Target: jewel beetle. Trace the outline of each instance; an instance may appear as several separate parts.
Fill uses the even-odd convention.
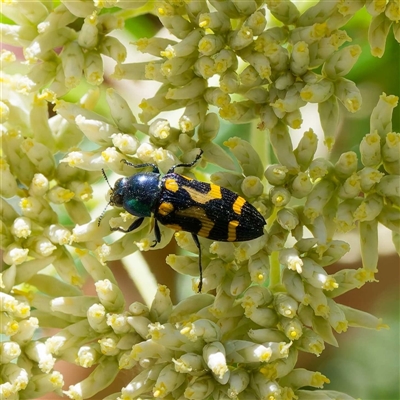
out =
[[[126,230],[120,227],[111,229],[127,233],[133,231],[141,225],[144,218],[154,216],[155,220],[154,230],[155,238],[152,248],[162,240],[158,222],[177,231],[185,231],[190,232],[199,251],[199,266],[200,280],[198,290],[200,294],[202,287],[201,247],[197,236],[199,236],[218,241],[236,242],[254,239],[263,235],[263,228],[266,223],[262,215],[246,200],[232,191],[212,183],[203,182],[186,177],[175,172],[178,167],[191,167],[201,158],[202,150],[191,163],[182,163],[172,166],[165,175],[161,176],[157,165],[150,163],[138,164],[136,165],[124,159],[120,161],[134,168],[152,167],[152,172],[141,172],[131,176],[118,179],[112,188],[103,169],[102,172],[111,190],[109,205],[123,208],[128,212],[138,218]],[[105,210],[104,210],[98,221],[99,226]]]

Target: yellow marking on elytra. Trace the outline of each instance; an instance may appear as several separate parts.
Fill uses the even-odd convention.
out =
[[[190,181],[194,179],[183,175],[181,176]]]
[[[197,219],[201,222],[201,229],[196,234],[202,237],[209,237],[210,232],[215,224],[206,214],[205,210],[199,207],[193,206],[195,207],[190,207],[186,209],[180,210],[176,212],[176,215],[185,217],[189,217]]]
[[[227,241],[232,241],[232,242],[236,240],[236,231],[238,224],[239,226],[239,221],[235,220],[231,220],[233,221],[229,221],[228,226],[228,236]]]
[[[164,216],[168,215],[170,213],[174,210],[173,204],[168,202],[165,202],[161,203],[158,209],[158,213]]]
[[[167,224],[164,226],[168,226],[166,227],[173,229],[177,231],[181,231],[182,229],[182,227],[180,225],[176,224]]]
[[[222,197],[221,189],[218,185],[210,184],[210,188],[209,192],[203,193],[199,191],[194,188],[184,185],[181,185],[182,189],[186,190],[191,198],[193,200],[198,203],[203,204],[205,204],[211,200],[216,199],[221,199]]]
[[[210,192],[209,190],[208,195],[212,197],[214,199],[222,199],[221,187],[217,185],[211,183],[210,185],[211,187]]]
[[[207,203],[210,199],[207,196],[207,194],[199,192],[199,191],[193,188],[183,185],[182,184],[182,189],[186,190],[192,200],[198,203],[203,204]]]
[[[233,211],[240,216],[242,208],[246,202],[247,201],[243,198],[239,196],[238,197],[233,204],[232,209],[233,207]]]
[[[177,192],[179,190],[179,186],[175,179],[169,178],[170,179],[166,179],[165,184],[165,188],[170,191],[175,192]]]

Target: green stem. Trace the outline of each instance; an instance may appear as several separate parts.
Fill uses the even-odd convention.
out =
[[[272,288],[281,284],[281,271],[279,259],[279,251],[275,251],[271,253],[270,258],[270,285],[269,283],[270,288]]]

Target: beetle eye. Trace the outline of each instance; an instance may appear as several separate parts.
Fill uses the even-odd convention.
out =
[[[113,206],[122,207],[123,203],[123,196],[119,194],[114,192],[111,197],[110,200],[110,204]]]

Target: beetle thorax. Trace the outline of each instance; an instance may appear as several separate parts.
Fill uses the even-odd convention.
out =
[[[115,204],[121,206],[131,214],[140,217],[146,217],[150,216],[154,209],[160,194],[160,174],[148,172],[150,173],[140,173],[127,178],[123,178],[115,183],[112,199],[115,199]],[[117,204],[117,200],[121,200],[122,197],[122,204]]]

